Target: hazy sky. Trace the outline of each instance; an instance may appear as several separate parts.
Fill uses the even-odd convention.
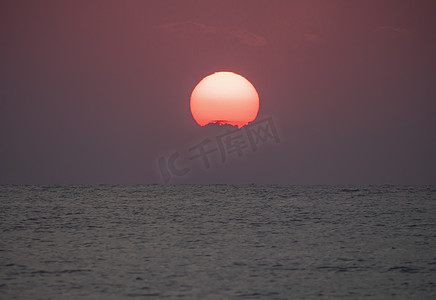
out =
[[[320,184],[436,184],[436,1],[203,1],[57,1],[0,1],[1,104],[0,109],[0,183],[83,184],[107,183],[114,184],[160,183],[241,183]],[[193,88],[203,77],[217,71],[232,71],[243,75],[253,83],[260,96],[259,122],[236,133],[228,133],[229,126],[198,126],[190,114],[189,99]],[[235,143],[223,143],[228,138]]]

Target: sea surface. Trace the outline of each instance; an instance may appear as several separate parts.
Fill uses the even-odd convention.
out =
[[[0,299],[237,299],[436,299],[436,186],[316,186],[230,185],[38,186],[0,185]]]

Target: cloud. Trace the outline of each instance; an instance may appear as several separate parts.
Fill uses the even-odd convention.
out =
[[[154,26],[156,27],[154,28],[169,32],[195,33],[215,33],[219,32],[217,27],[209,26],[202,24],[190,22],[184,22],[180,23],[167,23]]]
[[[379,26],[373,31],[381,35],[390,37],[395,38],[401,37],[402,36],[406,36],[410,34],[410,31],[406,29],[402,28],[392,27],[394,26]]]
[[[230,28],[225,28],[225,32],[234,36],[239,39],[244,43],[250,46],[265,46],[266,42],[265,38],[249,32],[243,29],[238,28],[234,28],[228,27]]]
[[[160,24],[155,26],[156,29],[168,32],[183,33],[213,34],[218,34],[218,33],[230,35],[238,39],[245,44],[249,46],[266,46],[266,40],[261,36],[259,36],[244,29],[235,27],[225,27],[211,26],[198,23],[190,22],[181,22],[179,23],[170,23]]]
[[[318,35],[314,34],[305,33],[304,38],[306,41],[316,43],[320,41],[320,37]]]

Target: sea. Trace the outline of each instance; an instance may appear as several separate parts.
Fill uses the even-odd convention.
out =
[[[0,299],[285,299],[436,299],[436,186],[297,186],[275,185],[76,185],[1,185],[0,190]]]

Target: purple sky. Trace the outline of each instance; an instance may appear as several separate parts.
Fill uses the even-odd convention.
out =
[[[436,3],[432,1],[231,1],[2,1],[0,5],[1,74],[0,135],[0,183],[83,184],[108,183],[112,184],[163,183],[163,178],[158,163],[160,156],[165,163],[172,154],[179,153],[175,166],[179,173],[168,171],[170,183],[268,183],[291,184],[436,184]],[[231,71],[241,74],[253,83],[260,96],[259,121],[271,120],[281,141],[271,138],[260,141],[255,152],[244,128],[238,140],[245,146],[240,153],[218,148],[218,142],[230,126],[197,126],[189,110],[189,93],[202,78],[216,71]],[[217,149],[208,155],[209,169],[201,158],[192,158],[197,152],[188,150],[209,138],[207,149]]]

